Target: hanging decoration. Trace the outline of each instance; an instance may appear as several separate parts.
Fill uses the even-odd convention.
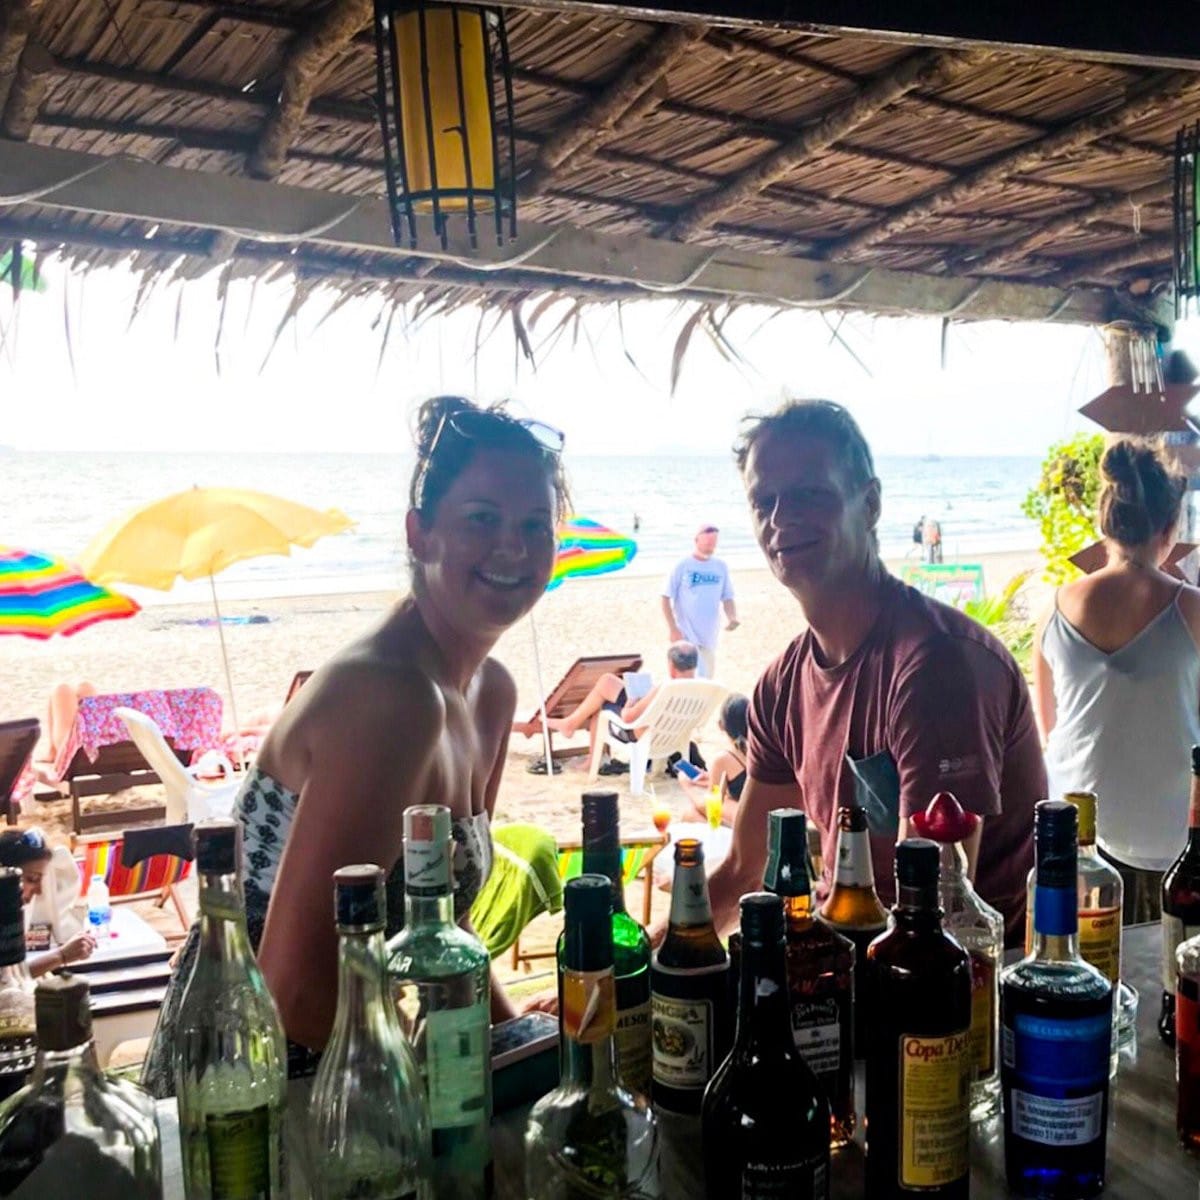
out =
[[[1200,296],[1200,256],[1197,252],[1200,238],[1200,222],[1197,211],[1197,173],[1200,168],[1200,123],[1180,130],[1176,135],[1174,186],[1174,282],[1175,314],[1177,319],[1189,315],[1193,304]]]
[[[477,245],[480,215],[491,214],[499,244],[516,237],[515,146],[511,73],[503,14],[500,9],[407,0],[374,0],[378,102],[393,236],[397,245],[417,248],[416,213],[430,214],[443,249],[448,247],[450,217],[463,215],[472,248]]]

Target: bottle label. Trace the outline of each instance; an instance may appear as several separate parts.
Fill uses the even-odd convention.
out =
[[[791,1007],[792,1030],[795,1047],[814,1074],[820,1077],[836,1075],[841,1062],[841,1017],[838,999],[830,997],[826,999],[794,1002]]]
[[[1174,994],[1176,987],[1177,971],[1176,951],[1182,942],[1200,933],[1200,925],[1185,925],[1180,918],[1163,912],[1162,917],[1162,986],[1164,991]]]
[[[426,1015],[426,1068],[431,1124],[434,1128],[468,1127],[487,1122],[486,1090],[488,1063],[488,1012],[483,1002],[467,1007],[429,1011]]]
[[[447,893],[451,887],[450,840],[443,844],[436,842],[409,840],[404,844],[404,874],[406,891],[421,895],[441,895]]]
[[[802,1161],[790,1162],[763,1162],[747,1161],[742,1168],[740,1193],[733,1200],[827,1200],[829,1183],[827,1155],[821,1154]]]
[[[1081,957],[1107,977],[1115,985],[1120,979],[1121,935],[1122,931],[1121,910],[1116,907],[1095,910],[1081,909],[1078,914],[1079,924],[1079,948]]]
[[[652,1075],[652,1044],[651,1040],[652,1008],[651,1003],[649,998],[636,1006],[617,1010],[615,1037],[619,1077],[622,1083],[628,1090],[642,1094],[648,1094]]]
[[[977,1082],[991,1077],[995,1069],[995,1046],[996,980],[995,964],[988,956],[980,954],[970,954],[972,998],[972,1012],[970,1032],[971,1060]]]
[[[1098,1138],[1103,1131],[1102,1114],[1108,1078],[1111,1043],[1111,1014],[1069,1019],[1016,1014],[1012,1026],[1005,1025],[1003,1043],[1004,1065],[1012,1074],[1012,1126],[1014,1135],[1049,1146],[1084,1145]]]
[[[26,952],[26,937],[23,919],[18,916],[18,920],[0,925],[0,965],[12,965],[24,961]]]
[[[840,831],[838,839],[835,881],[839,884],[865,888],[874,888],[874,879],[869,836],[868,831],[854,832]]]
[[[653,993],[652,1000],[653,1079],[657,1084],[679,1089],[704,1088],[712,1073],[713,1003],[706,999],[682,999]]]
[[[582,1044],[594,1044],[614,1035],[615,986],[613,972],[610,968],[599,971],[564,970],[562,981],[562,1030],[564,1036]]]
[[[971,1071],[970,1029],[945,1036],[902,1035],[899,1040],[900,1070],[900,1112],[899,1182],[902,1187],[939,1187],[961,1180],[969,1171],[969,1087]]]
[[[271,1200],[270,1115],[266,1105],[251,1110],[207,1115],[205,1125],[212,1200]]]
[[[711,924],[712,918],[707,880],[703,865],[677,869],[673,880],[670,919],[671,925],[694,926]]]
[[[1051,887],[1039,884],[1034,890],[1034,931],[1053,936],[1078,934],[1078,900],[1076,888]]]

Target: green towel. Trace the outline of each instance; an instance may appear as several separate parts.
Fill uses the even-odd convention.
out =
[[[493,958],[512,946],[528,923],[542,912],[559,912],[562,906],[562,882],[559,876],[557,846],[554,837],[542,828],[527,824],[512,824],[493,828],[493,866],[488,880],[475,899],[470,911],[472,925]]]

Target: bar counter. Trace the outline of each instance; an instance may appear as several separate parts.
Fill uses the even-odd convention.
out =
[[[1136,1045],[1123,1052],[1110,1099],[1107,1184],[1103,1196],[1111,1200],[1190,1200],[1200,1191],[1200,1158],[1188,1154],[1176,1141],[1174,1052],[1160,1041],[1156,1027],[1159,1012],[1161,936],[1158,924],[1126,928],[1123,945],[1124,976],[1140,995]],[[699,1200],[703,1195],[698,1123],[665,1117],[661,1122],[661,1196],[669,1200]],[[1002,1120],[999,1115],[972,1129],[971,1200],[988,1200],[1010,1196],[1004,1177]],[[496,1171],[496,1200],[524,1200],[522,1142],[527,1106],[500,1115],[493,1124]],[[834,1200],[861,1200],[864,1194],[861,1127],[854,1144],[834,1154],[832,1174]],[[173,1101],[160,1104],[166,1200],[183,1200],[175,1106]],[[309,1194],[299,1178],[293,1178],[292,1200],[308,1200]],[[862,1075],[859,1071],[856,1099],[860,1114],[863,1103]]]

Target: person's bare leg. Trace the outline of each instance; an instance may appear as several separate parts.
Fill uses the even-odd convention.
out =
[[[76,687],[66,683],[60,683],[54,687],[50,695],[46,725],[48,743],[45,761],[54,761],[65,742],[74,723],[78,708],[78,696]]]
[[[570,715],[563,718],[550,718],[547,722],[549,729],[571,737],[590,722],[606,703],[612,703],[616,701],[624,686],[622,680],[614,674],[606,673],[599,678],[589,693]]]

